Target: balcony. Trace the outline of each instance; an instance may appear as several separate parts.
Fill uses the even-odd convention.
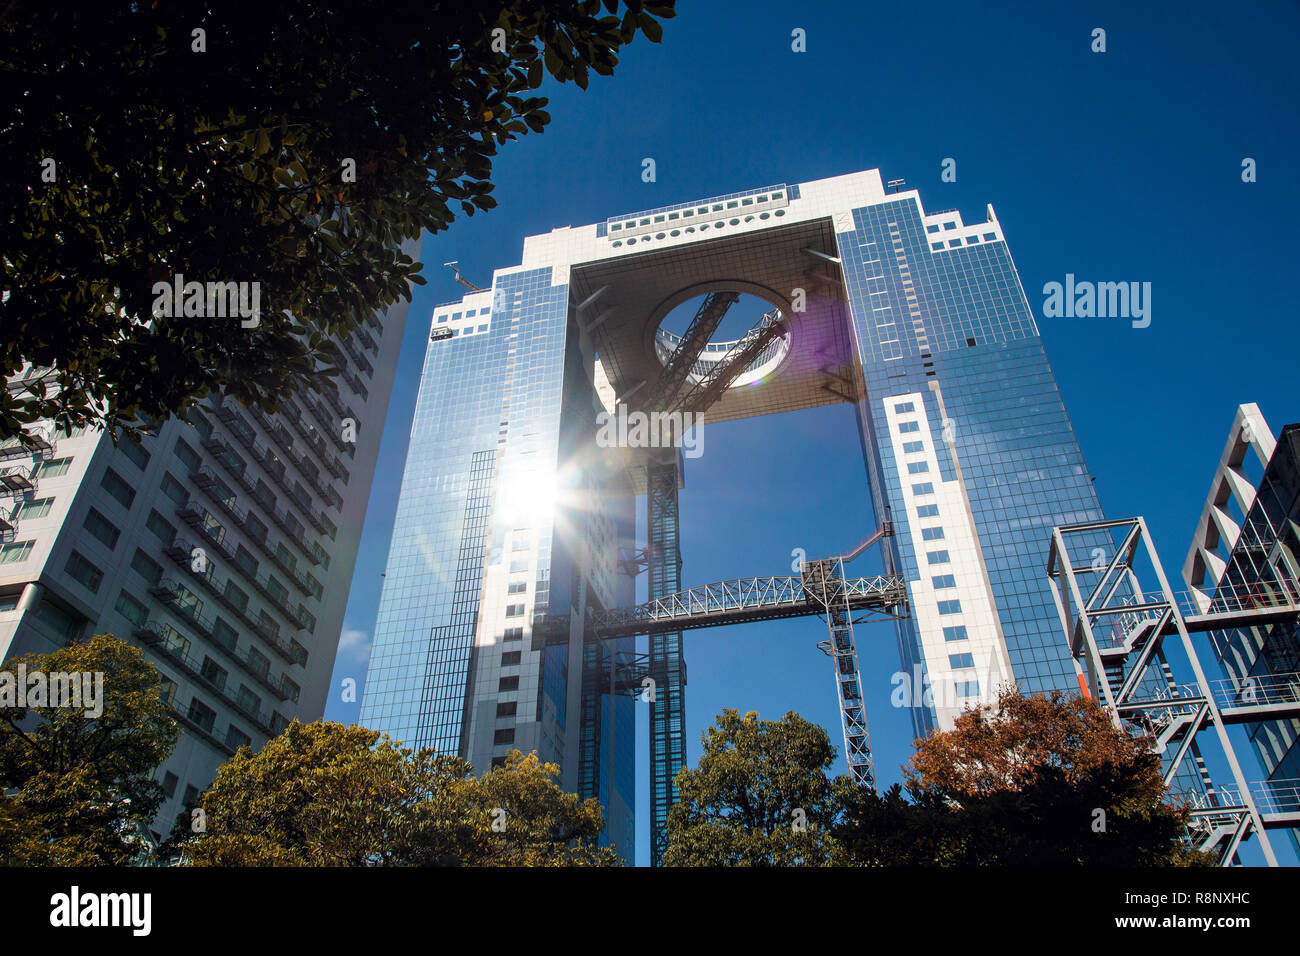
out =
[[[366,348],[377,355],[379,350],[379,346],[377,342],[367,329],[363,325],[359,325],[354,329],[353,334],[362,344]]]
[[[305,664],[308,656],[306,649],[296,640],[283,641],[262,622],[251,617],[245,607],[239,606],[219,584],[210,564],[207,571],[202,573],[193,571],[190,557],[192,550],[190,543],[178,537],[166,550],[169,557],[200,582],[211,595],[225,608],[235,615],[244,626],[263,641],[280,657],[291,664]],[[176,590],[179,584],[171,579],[165,579],[150,589],[150,593],[169,606],[182,607]],[[181,610],[182,614],[195,619],[198,627],[205,628],[204,635],[217,646],[224,646],[212,632],[206,620],[190,611]]]
[[[0,471],[0,494],[9,494],[17,497],[34,491],[36,487],[36,474],[38,465],[18,465],[7,467]]]
[[[224,500],[214,496],[213,500],[224,513],[232,517],[238,526],[245,531],[249,540],[294,582],[304,596],[314,596],[319,585],[314,577],[299,572],[295,566],[287,563],[269,541],[250,532],[248,513],[241,511],[232,499]],[[206,533],[206,518],[211,517],[207,511],[190,506],[178,511],[183,520],[215,545],[226,558],[237,565],[234,558],[222,543]],[[264,512],[276,515],[273,509],[263,508]],[[305,554],[309,554],[304,543],[299,542]],[[202,473],[191,473],[191,478]]]
[[[177,514],[191,527],[204,543],[203,548],[206,553],[215,552],[238,571],[242,578],[286,618],[302,627],[300,616],[289,607],[285,600],[288,595],[287,589],[282,596],[269,577],[260,577],[240,561],[209,528],[205,521],[208,514],[204,509],[188,507],[177,510]],[[210,559],[204,572],[193,572],[201,578],[212,570]]]

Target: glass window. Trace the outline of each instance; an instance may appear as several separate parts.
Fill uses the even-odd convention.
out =
[[[917,517],[933,517],[938,516],[939,510],[937,504],[925,504],[917,507]]]
[[[922,529],[922,536],[923,540],[938,540],[944,538],[944,529],[940,526],[936,526]]]
[[[73,459],[71,457],[55,459],[39,463],[37,473],[38,477],[45,479],[58,477],[67,474],[70,468]]]
[[[967,653],[961,653],[949,655],[949,660],[951,668],[968,668],[974,666],[973,653],[965,652]]]
[[[195,472],[200,470],[202,463],[201,458],[197,452],[182,439],[178,438],[175,445],[175,452],[178,458],[185,464],[189,471]]]
[[[956,614],[961,612],[961,606],[959,600],[938,601],[938,610],[941,615]]]
[[[925,461],[918,461],[916,462],[909,462],[907,466],[909,474],[919,474],[929,472],[929,464]]]
[[[115,606],[115,610],[137,626],[144,624],[148,617],[148,610],[146,605],[136,599],[123,589],[119,594]]]
[[[176,536],[176,528],[155,510],[151,510],[145,526],[164,544],[170,544]]]
[[[934,494],[934,488],[932,483],[927,482],[925,483],[912,484],[912,491],[914,495],[919,496]]]
[[[938,575],[932,577],[932,584],[934,588],[939,589],[952,588],[956,586],[955,581],[955,575]]]
[[[919,453],[924,451],[924,443],[920,441],[904,442],[903,449],[904,453]]]
[[[899,433],[911,433],[919,431],[919,422],[914,421],[899,422]]]
[[[521,651],[511,651],[502,653],[501,662],[501,666],[512,666],[519,665],[521,661]]]
[[[978,680],[973,680],[969,681],[959,682],[955,684],[957,695],[964,698],[969,697],[976,697],[980,695],[980,685]]]
[[[130,508],[134,499],[136,492],[114,469],[108,467],[100,485],[126,508]]]
[[[75,549],[71,554],[65,566],[65,572],[71,577],[92,592],[97,592],[103,577],[103,573]]]
[[[84,528],[111,550],[115,547],[116,543],[120,536],[120,530],[95,509],[91,507],[83,524]]]
[[[24,501],[19,504],[13,515],[14,520],[26,520],[42,518],[50,513],[54,499],[49,498]]]
[[[948,642],[964,640],[968,638],[966,626],[962,625],[944,627],[943,632],[944,640]]]
[[[927,562],[931,564],[938,564],[949,563],[950,559],[948,550],[939,550],[927,552]]]
[[[158,583],[162,576],[162,569],[160,565],[152,560],[142,551],[137,549],[132,559],[130,566],[151,585]]]
[[[141,444],[128,438],[121,441],[118,448],[128,459],[142,471],[147,467],[151,457],[150,453]]]

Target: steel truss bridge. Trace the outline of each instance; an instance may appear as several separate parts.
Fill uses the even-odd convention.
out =
[[[634,606],[605,610],[589,609],[582,629],[587,641],[595,641],[802,616],[825,615],[826,609],[819,592],[805,584],[803,575],[735,579],[709,584],[674,593]],[[848,611],[874,611],[879,615],[895,619],[906,604],[906,586],[903,578],[888,576],[842,579],[842,596]],[[571,615],[540,614],[533,625],[534,651],[553,644],[568,644],[571,626]]]

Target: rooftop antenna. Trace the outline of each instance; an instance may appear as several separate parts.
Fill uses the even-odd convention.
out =
[[[458,283],[474,292],[486,291],[464,276],[458,268],[458,260],[455,261],[445,262],[444,266],[451,268],[455,274],[455,278]]]
[[[905,185],[905,179],[896,179],[887,181],[887,186],[892,188],[893,192],[897,192],[900,186]]]

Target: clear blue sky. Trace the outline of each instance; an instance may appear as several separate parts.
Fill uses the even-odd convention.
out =
[[[993,203],[1022,277],[1067,405],[1108,516],[1145,515],[1168,570],[1178,573],[1237,403],[1256,401],[1275,430],[1300,416],[1295,370],[1300,81],[1300,7],[1293,3],[1087,4],[892,4],[728,3],[684,1],[659,46],[637,40],[611,79],[595,77],[590,90],[552,90],[550,128],[504,148],[493,171],[498,208],[424,240],[426,286],[415,296],[366,522],[327,718],[352,722],[358,708],[339,701],[342,678],[363,678],[432,307],[462,294],[441,263],[454,258],[479,285],[489,285],[493,269],[519,263],[523,237],[631,211],[781,182],[796,183],[873,167],[918,189],[927,209],[958,208],[969,223]],[[786,573],[795,546],[814,556],[849,550],[874,527],[851,409],[845,406],[706,427],[705,455],[690,463],[682,496],[683,579],[688,586],[740,575]],[[688,633],[688,758],[697,759],[700,733],[725,706],[774,718],[792,709],[824,725],[841,748],[830,663],[815,647],[824,626],[812,619]],[[1042,287],[1068,272],[1083,280],[1152,282],[1152,323],[1143,330],[1117,319],[1042,319]],[[867,701],[878,777],[888,785],[912,750],[907,712],[888,707],[889,675],[899,668],[891,627],[877,624],[858,633],[863,666],[880,677]],[[1240,180],[1244,157],[1257,160],[1258,182]],[[640,181],[644,157],[656,159],[657,183]],[[1107,53],[1091,53],[1091,32],[1106,29]],[[807,53],[791,52],[793,29],[806,30]],[[957,182],[941,182],[941,162],[956,159]],[[791,487],[819,488],[812,499],[789,494]],[[646,859],[644,795],[639,856]],[[875,558],[862,558],[854,568],[870,574]],[[637,783],[645,790],[643,741]]]

